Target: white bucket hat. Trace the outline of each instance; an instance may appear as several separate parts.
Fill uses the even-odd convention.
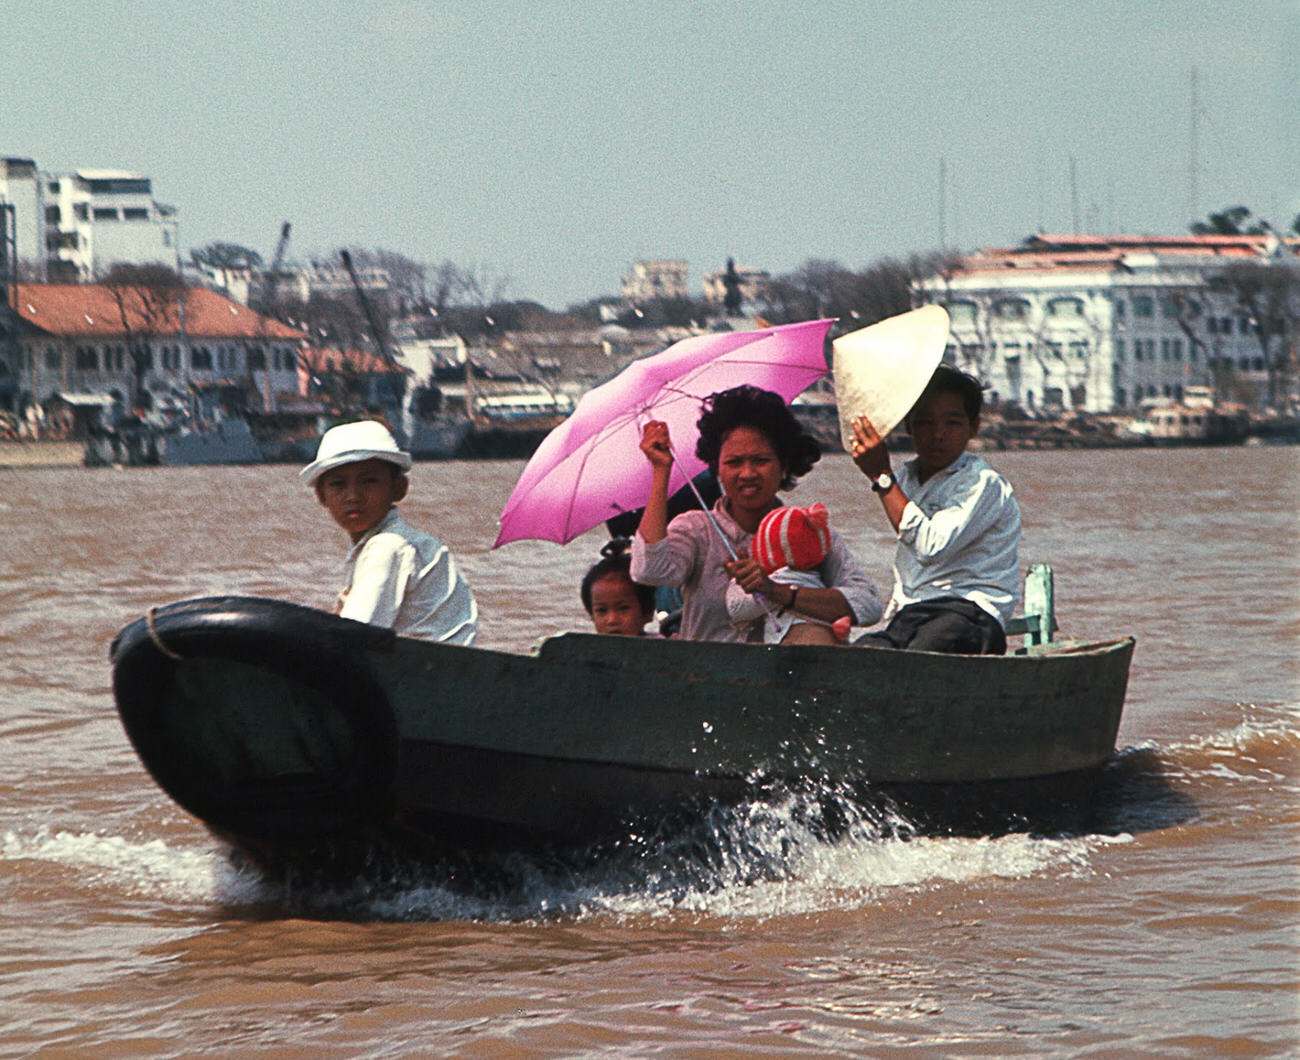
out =
[[[300,471],[300,477],[308,486],[313,486],[320,475],[341,465],[372,459],[379,459],[392,463],[404,471],[412,466],[412,458],[408,453],[401,450],[390,432],[380,422],[367,420],[340,425],[327,430],[320,440],[316,459]]]

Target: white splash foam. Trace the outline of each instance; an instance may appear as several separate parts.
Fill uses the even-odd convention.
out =
[[[254,875],[238,870],[219,849],[173,848],[160,838],[138,843],[119,836],[42,830],[27,836],[9,830],[0,839],[0,855],[6,860],[33,860],[75,868],[88,886],[103,886],[136,895],[153,896],[171,901],[192,902],[223,901],[252,902],[264,897],[264,883]]]

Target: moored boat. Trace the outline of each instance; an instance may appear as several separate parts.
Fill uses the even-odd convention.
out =
[[[762,646],[561,633],[527,655],[414,640],[306,608],[261,598],[216,596],[160,607],[125,628],[113,643],[113,687],[122,723],[146,768],[173,799],[266,869],[342,856],[381,843],[475,847],[542,840],[573,844],[617,837],[633,825],[703,801],[744,799],[769,784],[818,782],[893,795],[928,814],[970,810],[986,793],[1023,818],[1080,795],[1114,751],[1134,642],[1130,637],[1090,644],[1056,640],[1003,656],[956,656],[862,648]]]

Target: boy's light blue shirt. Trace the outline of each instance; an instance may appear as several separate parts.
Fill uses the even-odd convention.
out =
[[[896,480],[909,500],[900,521],[894,567],[894,587],[885,617],[886,621],[908,604],[944,597],[958,597],[975,603],[1005,626],[1019,600],[1019,570],[1018,547],[1021,535],[1020,512],[1010,484],[981,458],[967,451],[922,484],[917,479],[917,460],[910,460],[901,467]]]

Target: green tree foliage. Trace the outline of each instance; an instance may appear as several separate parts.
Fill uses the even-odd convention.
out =
[[[1269,232],[1271,228],[1266,220],[1260,219],[1251,222],[1252,212],[1247,207],[1238,205],[1210,214],[1208,220],[1193,222],[1190,227],[1191,233],[1199,235],[1229,235],[1262,234]]]
[[[191,250],[190,255],[192,262],[196,265],[216,269],[231,269],[244,268],[257,269],[262,266],[262,259],[258,252],[238,244],[219,242],[213,242],[204,247]]]

